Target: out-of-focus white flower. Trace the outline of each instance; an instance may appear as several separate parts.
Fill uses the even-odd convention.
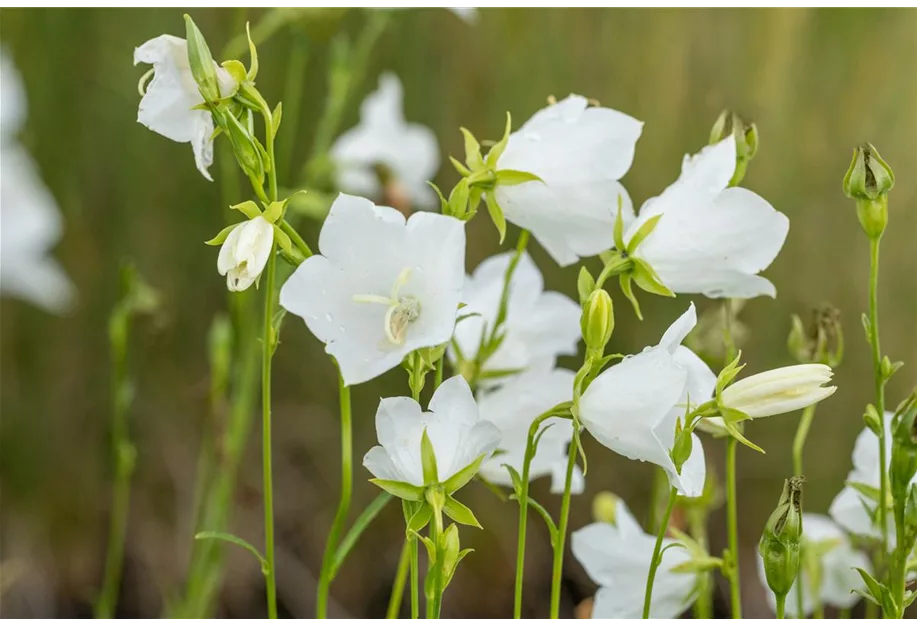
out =
[[[444,344],[452,338],[464,277],[465,234],[463,223],[454,218],[432,213],[416,213],[406,222],[403,215],[391,207],[377,206],[367,199],[341,194],[335,201],[322,228],[319,241],[320,255],[314,255],[301,264],[281,289],[280,302],[287,310],[303,318],[312,333],[326,344],[326,351],[334,356],[348,385],[364,382],[400,364],[404,357],[416,349]]]
[[[789,227],[788,218],[755,193],[743,188],[727,186],[736,168],[736,145],[734,135],[730,136],[718,143],[707,147],[693,157],[685,156],[680,177],[660,195],[645,202],[637,218],[626,230],[624,241],[627,246],[635,234],[649,219],[661,215],[653,231],[629,253],[650,264],[664,285],[676,293],[700,293],[713,298],[749,298],[761,295],[776,296],[774,285],[757,274],[769,266],[783,246]]]
[[[505,150],[497,161],[497,170],[516,170],[533,174],[542,179],[511,186],[497,185],[495,196],[507,220],[531,232],[558,264],[565,266],[608,249],[611,245],[619,197],[627,223],[633,218],[632,204],[626,190],[618,181],[628,170],[633,160],[636,142],[642,131],[642,122],[615,110],[603,107],[587,107],[587,99],[576,94],[536,112],[520,129],[510,135]]]
[[[229,234],[220,249],[217,263],[219,273],[227,277],[227,286],[230,291],[244,291],[258,280],[270,256],[273,244],[273,226],[264,217],[258,216],[237,225]]]
[[[797,586],[802,582],[803,589],[803,617],[812,614],[818,600],[821,605],[828,605],[840,608],[850,608],[858,602],[860,597],[851,591],[863,585],[855,566],[870,571],[869,561],[864,553],[853,549],[845,533],[829,517],[819,514],[803,513],[803,542],[802,551],[816,552],[819,557],[815,562],[820,570],[820,588],[814,591],[809,571],[805,565],[805,559],[796,580],[787,595],[785,610],[788,617],[800,617]],[[757,560],[759,579],[767,589],[762,557],[758,555]],[[776,612],[776,598],[768,588],[767,595],[771,610]]]
[[[852,486],[860,485],[878,493],[880,486],[879,441],[876,435],[867,427],[857,436],[852,456],[853,468],[848,475],[844,487],[834,499],[829,509],[829,513],[836,523],[854,535],[878,539],[882,537],[881,529],[872,514],[879,504],[873,498]],[[892,439],[891,432],[892,412],[885,412],[886,472],[891,458]],[[896,546],[896,533],[894,519],[890,514],[887,519],[890,550]],[[911,482],[917,484],[917,476]]]
[[[645,348],[643,352],[629,357],[600,374],[586,389],[579,401],[580,419],[585,427],[601,444],[626,457],[656,464],[665,470],[671,483],[682,494],[695,498],[703,492],[706,470],[703,447],[699,438],[692,433],[692,452],[679,474],[670,456],[675,440],[676,422],[686,414],[686,402],[697,405],[709,399],[715,387],[716,377],[703,361],[681,343],[697,322],[693,302],[689,309],[668,328],[658,345]]]
[[[409,397],[386,398],[381,400],[376,416],[376,430],[379,443],[364,456],[363,465],[378,479],[402,483],[421,488],[425,486],[421,448],[421,442],[425,431],[434,451],[439,484],[444,483],[480,459],[494,451],[500,440],[500,429],[479,416],[478,409],[468,384],[460,375],[446,381],[436,389],[429,404],[429,411],[424,412],[418,403]]]
[[[153,65],[153,77],[147,86],[139,105],[138,122],[157,133],[179,143],[191,143],[197,168],[206,179],[213,181],[208,170],[213,161],[213,140],[214,124],[210,111],[193,108],[204,102],[190,69],[187,40],[169,35],[162,35],[144,43],[134,50],[134,64],[144,63]],[[231,94],[238,85],[227,70],[215,64],[220,92],[223,97]]]
[[[57,261],[47,254],[60,237],[62,229],[62,220],[55,200],[41,179],[36,165],[15,137],[25,120],[26,110],[25,90],[15,67],[5,53],[0,53],[0,291],[28,301],[51,312],[60,313],[72,304],[75,294],[72,284]]]
[[[575,355],[580,336],[580,308],[572,299],[558,292],[545,292],[542,275],[529,255],[523,254],[513,274],[510,284],[505,322],[502,327],[505,335],[499,347],[481,366],[481,371],[520,371],[539,366],[543,370],[553,366],[558,355]],[[491,335],[497,318],[507,269],[514,253],[503,253],[484,260],[471,276],[466,277],[462,299],[466,306],[461,311],[463,318],[456,326],[454,339],[464,361],[474,361],[478,354],[483,334]],[[448,354],[453,363],[457,363],[459,356],[451,345]]]
[[[655,536],[645,533],[622,501],[616,503],[615,524],[596,522],[572,533],[572,551],[591,579],[600,586],[595,598],[592,619],[622,618],[637,619],[642,617],[645,589],[656,540]],[[690,560],[690,553],[671,539],[664,539],[660,566],[655,577],[649,618],[677,618],[693,603],[698,591],[698,573],[672,573],[672,569]]]
[[[836,386],[823,386],[834,377],[831,368],[822,364],[802,364],[767,371],[744,378],[726,387],[722,392],[721,403],[725,407],[738,410],[746,414],[751,418],[756,418],[781,414],[795,411],[819,402],[832,395],[836,390]]]
[[[488,420],[499,428],[502,434],[497,454],[485,461],[480,468],[480,474],[492,483],[512,487],[512,480],[504,465],[508,465],[522,475],[526,445],[530,427],[535,418],[559,404],[572,399],[574,373],[568,370],[543,368],[530,370],[511,378],[495,391],[482,391],[478,403],[482,419]],[[564,488],[569,445],[573,437],[572,420],[552,418],[542,423],[542,428],[547,428],[530,463],[529,479],[534,480],[543,476],[551,476],[551,492],[562,493]],[[583,474],[577,467],[573,476],[572,493],[581,493],[584,487]]]
[[[389,71],[380,77],[378,90],[369,95],[362,104],[360,123],[340,136],[331,149],[331,155],[338,168],[338,184],[343,191],[378,199],[382,197],[383,191],[378,168],[383,168],[383,177],[391,177],[393,185],[403,186],[413,204],[433,208],[438,202],[437,196],[426,182],[434,177],[439,168],[440,158],[436,137],[430,129],[420,124],[406,122],[403,113],[403,88],[397,76]]]
[[[446,9],[448,10],[468,24],[473,24],[477,22],[479,15],[478,9],[473,7],[454,7]]]

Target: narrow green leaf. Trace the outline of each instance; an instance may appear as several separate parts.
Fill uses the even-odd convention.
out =
[[[457,523],[475,527],[482,528],[472,511],[468,507],[461,503],[451,496],[447,496],[443,510],[443,513]]]
[[[331,579],[333,580],[350,552],[366,528],[373,522],[378,515],[391,500],[393,496],[386,492],[382,492],[367,506],[354,523],[335,551],[333,563],[331,570]]]
[[[518,374],[524,371],[524,368],[510,368],[508,369],[503,369],[485,370],[480,373],[479,380],[502,378]]]
[[[630,273],[625,273],[620,275],[619,276],[619,280],[621,289],[627,299],[629,300],[633,307],[637,318],[642,321],[643,319],[639,304],[634,294],[631,283],[632,278]]]
[[[403,482],[373,478],[369,481],[394,496],[407,501],[422,501],[424,497],[423,492],[423,488],[419,487]]]
[[[480,149],[480,144],[471,132],[463,126],[460,130],[464,137],[464,141],[466,158],[465,163],[471,171],[476,171],[484,168],[484,163]]]
[[[496,172],[496,185],[509,186],[513,186],[535,181],[544,184],[544,181],[538,176],[532,173],[517,170],[505,169]]]
[[[495,170],[499,159],[502,155],[506,148],[511,131],[512,123],[511,114],[507,111],[504,133],[501,139],[492,147],[487,156],[487,166]]]
[[[557,532],[557,527],[548,511],[538,502],[529,496],[527,500],[528,506],[530,507],[540,515],[544,521],[549,531],[552,546],[554,545]]]
[[[505,468],[510,476],[514,491],[517,496],[521,495],[523,486],[522,479],[520,475],[513,467],[508,464],[502,464],[502,467]]]
[[[851,481],[847,481],[845,484],[869,499],[877,503],[881,503],[882,501],[880,489],[865,483]]]
[[[244,214],[247,218],[252,219],[262,215],[261,208],[253,201],[249,200],[232,206],[229,208],[237,210]]]
[[[266,561],[258,550],[252,545],[243,539],[229,533],[210,531],[202,531],[195,535],[195,540],[218,540],[234,544],[248,551],[257,558],[262,569],[266,567]]]
[[[432,443],[425,428],[422,435],[421,444],[421,456],[423,476],[425,485],[432,485],[439,482],[435,453]]]
[[[446,480],[443,485],[446,495],[451,495],[469,482],[477,472],[481,464],[487,455],[480,456],[470,464]]]
[[[217,246],[222,245],[232,230],[242,223],[236,223],[228,226],[223,229],[213,238],[205,242],[206,245]]]
[[[627,245],[626,252],[632,255],[643,241],[649,236],[656,227],[659,221],[662,217],[661,213],[650,218],[640,226],[636,233],[631,238]],[[619,210],[619,216],[621,213]]]
[[[502,210],[497,201],[493,190],[486,191],[485,200],[491,219],[498,231],[500,238],[499,242],[502,246],[506,233],[506,221]]]

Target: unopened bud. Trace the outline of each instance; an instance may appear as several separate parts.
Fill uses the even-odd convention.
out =
[[[186,25],[186,35],[190,69],[200,92],[205,101],[212,102],[219,100],[221,96],[216,69],[210,50],[202,34],[190,16],[186,14],[184,17]]]
[[[612,299],[603,288],[592,292],[587,299],[583,307],[581,318],[581,331],[587,348],[601,353],[610,339],[614,328],[614,316]]]
[[[745,121],[736,113],[725,109],[720,115],[711,130],[709,143],[714,144],[719,142],[731,135],[735,135],[736,145],[736,168],[729,186],[736,186],[741,182],[745,175],[748,163],[753,159],[758,150],[759,138],[757,128],[754,123]]]
[[[873,239],[880,237],[887,226],[887,193],[893,188],[895,180],[894,173],[871,144],[865,143],[855,149],[853,159],[843,181],[843,189],[845,194],[856,201],[857,215],[862,227],[869,237]]]
[[[617,525],[617,509],[620,499],[614,494],[608,491],[602,491],[595,496],[592,503],[592,513],[594,520],[612,525]]]
[[[243,125],[230,112],[214,111],[215,117],[219,122],[228,136],[238,163],[247,176],[263,184],[265,174],[265,163],[255,139]]]
[[[902,502],[907,496],[911,481],[917,473],[917,389],[906,400],[899,405],[895,413],[892,424],[892,444],[889,476],[892,493],[895,501]]]
[[[803,529],[801,501],[804,478],[794,477],[785,481],[783,490],[777,507],[773,512],[767,522],[759,544],[759,552],[762,558],[767,582],[769,587],[778,597],[785,596],[791,588],[799,571],[802,534]]]
[[[676,472],[680,474],[684,464],[689,458],[693,449],[693,439],[691,431],[686,429],[681,428],[680,420],[676,429],[675,441],[671,453],[671,458],[676,468]]]
[[[821,363],[833,368],[839,365],[843,357],[844,343],[839,310],[830,305],[823,305],[813,311],[810,325],[806,330],[800,317],[796,315],[792,315],[792,326],[787,343],[790,354],[800,363]]]

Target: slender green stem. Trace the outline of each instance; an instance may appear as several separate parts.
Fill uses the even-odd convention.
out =
[[[369,504],[359,516],[351,528],[337,547],[332,568],[331,580],[333,581],[336,577],[347,556],[362,534],[365,530],[391,500],[393,498],[391,494],[383,491]]]
[[[602,270],[596,279],[595,288],[598,289],[602,288],[604,284],[610,277],[615,276],[630,269],[633,265],[633,261],[627,257],[621,256],[615,258],[612,262],[604,266]]]
[[[667,476],[660,466],[655,468],[649,500],[650,506],[647,513],[646,529],[651,533],[655,533],[658,527],[660,511],[660,502],[663,495],[667,490],[669,483]]]
[[[299,250],[305,258],[311,257],[313,254],[312,250],[296,230],[284,219],[280,223],[281,230],[288,235],[293,243]]]
[[[649,619],[650,613],[655,576],[661,561],[661,555],[662,545],[668,525],[669,520],[677,497],[677,488],[671,487],[666,509],[660,522],[648,575],[643,608],[643,619]]]
[[[804,592],[802,582],[802,570],[801,559],[800,561],[800,566],[797,572],[796,599],[795,598],[797,608],[796,617],[801,619],[805,617],[805,613]]]
[[[687,514],[689,529],[692,537],[704,552],[709,552],[709,541],[707,527],[708,514],[706,504],[688,507]],[[708,619],[713,618],[713,577],[711,572],[699,573],[699,590],[697,599],[694,606],[693,616],[697,619]]]
[[[803,410],[793,443],[793,463],[795,476],[803,476],[803,456],[806,439],[813,421],[817,404],[814,404],[807,407]]]
[[[410,541],[410,562],[411,594],[411,619],[419,619],[419,560],[418,541],[416,537],[412,537]]]
[[[778,595],[776,598],[776,619],[785,619],[785,612],[786,594],[783,595]]]
[[[432,573],[433,577],[433,585],[428,587],[426,597],[426,619],[439,619],[443,594],[442,585],[443,564],[442,560],[438,559],[430,566],[434,569]],[[430,526],[430,538],[439,553],[442,544],[443,532],[442,512],[434,508],[433,516]]]
[[[264,274],[265,306],[262,345],[262,446],[265,549],[267,602],[269,618],[273,619],[277,618],[274,536],[273,501],[271,426],[271,365],[274,342],[273,316],[274,286],[276,270],[276,244],[273,244]]]
[[[892,618],[903,618],[906,607],[904,602],[907,586],[907,559],[910,552],[913,548],[908,546],[905,538],[907,534],[905,518],[905,498],[901,498],[894,501],[894,516],[896,535],[896,548],[892,556],[891,581],[891,589],[898,611],[898,615]]]
[[[316,610],[317,618],[327,618],[327,608],[331,582],[333,577],[334,564],[338,541],[346,523],[352,492],[352,479],[353,475],[352,462],[352,429],[350,388],[345,385],[342,375],[339,376],[340,413],[341,417],[341,460],[342,465],[341,484],[341,494],[336,513],[327,540],[320,575],[317,594]]]
[[[881,500],[885,499],[888,492],[888,473],[884,408],[884,376],[882,370],[882,361],[879,335],[878,302],[879,251],[880,237],[870,238],[869,330],[869,339],[871,344],[875,383],[876,407],[880,423],[879,438],[879,456],[880,490]],[[881,531],[882,545],[881,555],[884,563],[888,554],[889,539],[887,519],[887,508],[881,501],[878,510],[878,523]]]
[[[837,619],[847,620],[851,618],[851,608],[839,608]]]
[[[411,550],[410,541],[406,538],[402,549],[394,582],[386,614],[386,619],[397,619],[403,597],[404,589],[410,565]]]
[[[444,355],[437,362],[435,374],[434,379],[434,391],[441,385],[443,380],[444,374]]]
[[[740,619],[742,615],[739,564],[739,557],[736,482],[736,454],[738,441],[730,436],[727,440],[726,459],[727,505],[728,547],[730,555],[730,562],[728,570],[728,577],[730,585],[732,619]]]
[[[552,619],[559,618],[561,582],[566,535],[569,520],[572,480],[577,456],[576,449],[571,447],[573,449],[569,452],[565,480],[565,486],[561,504],[561,508],[556,535],[554,539],[554,556],[552,576],[550,615]]]

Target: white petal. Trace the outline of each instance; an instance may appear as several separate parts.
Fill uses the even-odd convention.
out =
[[[696,325],[697,320],[695,307],[692,301],[687,310],[667,329],[659,343],[659,347],[674,355],[675,351],[685,338]]]
[[[439,420],[471,426],[478,421],[479,415],[478,407],[467,381],[461,376],[456,375],[443,382],[435,391],[429,403],[429,411],[433,412]]]
[[[364,455],[363,464],[375,478],[394,481],[407,482],[409,478],[404,476],[400,470],[396,467],[387,453],[382,446],[375,446]]]
[[[375,419],[377,438],[381,445],[389,449],[398,446],[405,433],[409,433],[421,421],[423,412],[419,404],[409,397],[389,397],[380,400]]]
[[[710,193],[718,193],[726,189],[735,171],[736,165],[736,141],[734,135],[730,135],[717,143],[705,147],[694,156],[686,155],[683,160],[682,169],[678,182],[699,190],[704,190]]]
[[[871,502],[853,488],[845,486],[835,498],[829,508],[830,515],[838,524],[852,534],[868,537],[877,538],[881,537],[878,527],[874,525],[866,508],[866,503],[870,508],[875,508],[875,503]]]
[[[704,361],[688,348],[684,346],[678,346],[673,354],[676,362],[687,368],[688,374],[685,401],[689,400],[692,406],[700,405],[712,397],[715,387],[717,376]]]

